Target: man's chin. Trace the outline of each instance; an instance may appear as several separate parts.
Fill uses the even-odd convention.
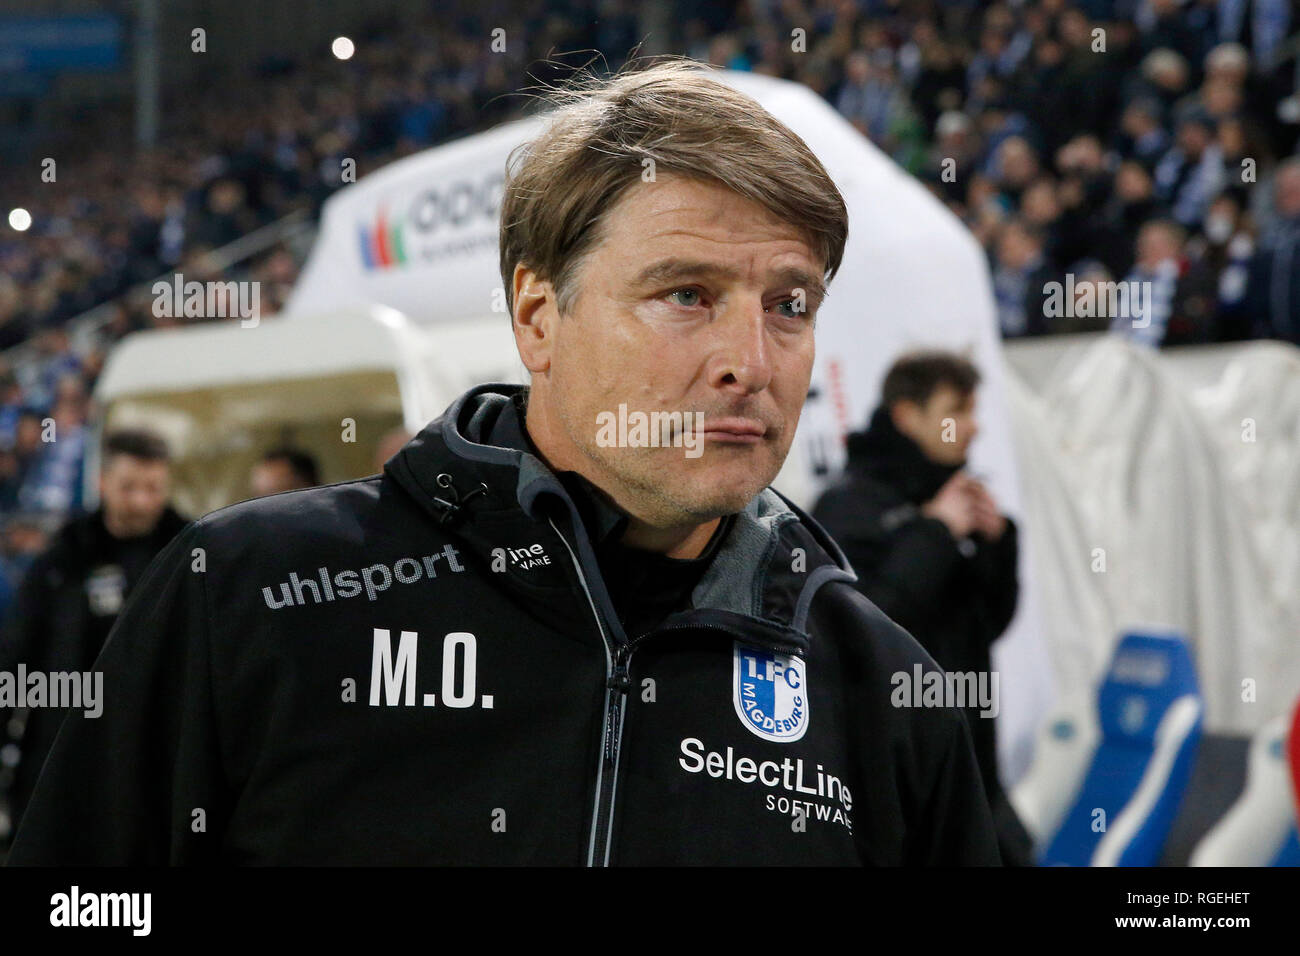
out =
[[[705,487],[692,488],[693,493],[682,495],[690,504],[689,510],[703,520],[709,520],[741,511],[767,486],[768,482],[756,485],[752,473],[742,481],[727,482],[722,479]]]
[[[770,457],[749,456],[747,461],[736,459],[731,461],[703,458],[654,462],[653,467],[621,470],[610,467],[611,473],[620,477],[626,486],[637,489],[637,495],[647,502],[658,501],[658,505],[651,506],[654,511],[666,505],[671,512],[688,515],[701,522],[741,511],[773,480],[778,469],[772,470]]]

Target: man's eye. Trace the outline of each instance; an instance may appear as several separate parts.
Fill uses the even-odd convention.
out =
[[[675,300],[676,304],[688,307],[692,307],[700,304],[700,294],[698,290],[692,289],[681,289],[673,291],[669,295],[670,300],[678,296],[685,296],[689,299],[679,299]]]
[[[792,298],[777,303],[776,307],[780,314],[786,317],[794,318],[798,318],[804,315],[806,310],[799,308],[796,299]]]

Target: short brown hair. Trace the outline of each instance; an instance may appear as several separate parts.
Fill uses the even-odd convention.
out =
[[[692,61],[675,59],[644,68],[638,63],[605,81],[588,74],[547,97],[557,106],[544,133],[510,153],[501,208],[500,265],[508,308],[513,314],[513,275],[517,264],[524,263],[555,287],[560,314],[568,313],[575,299],[574,280],[585,254],[594,246],[604,215],[628,188],[641,181],[645,159],[653,160],[655,172],[674,173],[698,180],[717,182],[756,202],[781,219],[801,227],[824,264],[828,283],[840,266],[847,235],[848,209],[832,179],[804,141],[752,98],[729,87]]]
[[[924,406],[941,385],[950,385],[963,397],[972,393],[979,384],[980,374],[972,362],[959,354],[938,350],[919,350],[903,354],[895,361],[887,373],[882,388],[881,405],[890,409],[897,401],[906,400]]]
[[[166,441],[155,433],[146,429],[122,428],[108,433],[102,441],[101,467],[106,470],[112,461],[121,454],[147,461],[160,461],[167,462],[171,459]]]

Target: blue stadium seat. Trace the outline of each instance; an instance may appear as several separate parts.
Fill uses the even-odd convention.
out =
[[[1041,724],[1036,735],[1032,764],[1007,795],[1039,852],[1050,843],[1075,800],[1098,744],[1100,733],[1097,723],[1095,694],[1089,690],[1070,693],[1057,702]]]
[[[1194,866],[1300,866],[1300,840],[1297,836],[1296,804],[1293,796],[1286,749],[1288,716],[1282,715],[1265,725],[1256,735],[1251,745],[1245,787],[1240,797],[1217,824],[1206,834],[1193,853],[1190,862]]]
[[[1101,737],[1074,801],[1040,859],[1042,865],[1150,866],[1156,863],[1188,782],[1200,737],[1203,711],[1195,670],[1186,642],[1176,634],[1132,633],[1121,639],[1098,693],[1097,714]]]

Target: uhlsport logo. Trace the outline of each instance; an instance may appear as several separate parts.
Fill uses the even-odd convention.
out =
[[[786,742],[797,741],[803,737],[809,721],[808,695],[805,664],[800,658],[777,654],[735,643],[733,657],[733,702],[741,722],[754,734],[765,739]]]

